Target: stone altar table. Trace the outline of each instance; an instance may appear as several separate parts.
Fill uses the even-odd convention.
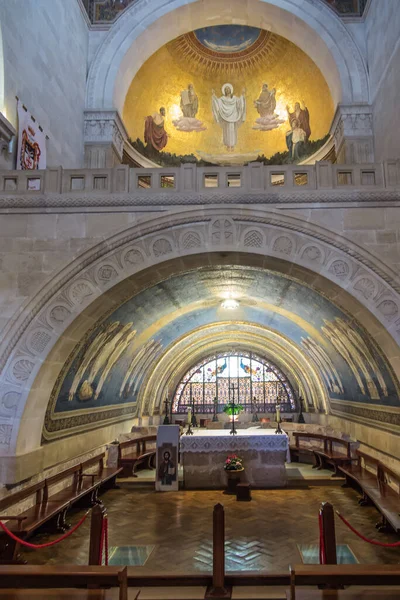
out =
[[[272,431],[255,427],[237,431],[237,435],[230,435],[228,430],[195,430],[193,435],[184,435],[180,437],[181,461],[183,468],[184,489],[220,489],[226,487],[227,476],[223,468],[227,455],[236,454],[242,458],[245,470],[241,477],[242,482],[246,481],[256,488],[268,488],[285,487],[287,483],[285,461],[290,463],[289,444],[289,437],[285,434],[276,434]]]

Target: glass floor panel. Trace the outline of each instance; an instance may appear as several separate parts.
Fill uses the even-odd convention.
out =
[[[155,547],[154,545],[146,545],[144,546],[123,546],[119,547],[111,546],[109,549],[109,565],[120,566],[143,566],[150,556]]]
[[[304,564],[319,564],[319,545],[315,545],[297,544],[297,546]],[[358,561],[350,547],[346,544],[340,544],[336,546],[337,558],[337,564],[358,564]]]

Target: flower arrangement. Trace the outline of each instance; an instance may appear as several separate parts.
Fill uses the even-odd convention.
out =
[[[231,416],[234,415],[238,415],[242,410],[243,412],[243,407],[242,405],[230,402],[224,407],[223,411],[227,414]]]
[[[229,456],[228,456],[226,460],[225,459],[224,469],[228,471],[235,471],[242,470],[243,468],[243,459],[238,456],[234,454]]]

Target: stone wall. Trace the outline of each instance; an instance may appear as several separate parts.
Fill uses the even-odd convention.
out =
[[[2,29],[5,79],[5,109],[8,120],[17,127],[16,104],[17,95],[48,135],[47,148],[47,166],[83,167],[83,114],[85,103],[87,57],[88,49],[88,29],[77,1],[59,0],[14,0],[0,2],[0,24]],[[13,157],[8,158],[11,169]]]
[[[1,214],[0,222],[0,332],[25,301],[34,295],[56,273],[78,256],[116,231],[129,227],[143,217],[142,213],[113,213],[94,212],[89,214]]]
[[[374,108],[375,158],[378,161],[386,160],[389,156],[393,158],[400,157],[400,137],[395,129],[397,120],[395,115],[398,98],[398,91],[400,87],[400,14],[398,0],[380,0],[371,2],[365,23],[370,83],[370,95]]]

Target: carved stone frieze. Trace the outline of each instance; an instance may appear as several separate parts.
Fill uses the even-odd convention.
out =
[[[20,196],[17,194],[9,195],[0,192],[0,211],[4,209],[21,209],[44,208],[48,209],[71,208],[126,207],[160,207],[186,205],[195,207],[202,205],[225,205],[230,206],[238,204],[250,205],[281,204],[305,204],[318,203],[322,204],[349,203],[365,204],[372,203],[400,203],[400,191],[345,189],[341,189],[295,191],[288,193],[267,191],[263,193],[214,191],[210,192],[185,193],[171,192],[166,193],[162,192],[151,194],[135,191],[129,194],[100,193],[79,195],[59,194],[51,194],[30,196],[26,194]]]
[[[101,110],[97,111],[87,110],[84,114],[84,144],[106,144],[112,146],[119,157],[122,161],[124,143],[128,137],[127,132],[118,111],[112,111]]]
[[[364,164],[374,162],[374,146],[373,117],[372,106],[361,104],[343,105],[339,104],[332,125],[331,132],[335,139],[336,154],[338,158],[338,163],[357,164]]]
[[[349,419],[361,422],[374,428],[382,429],[394,434],[400,435],[400,411],[387,407],[372,407],[362,403],[339,402],[331,399],[330,402],[332,413],[338,416],[343,416]]]

